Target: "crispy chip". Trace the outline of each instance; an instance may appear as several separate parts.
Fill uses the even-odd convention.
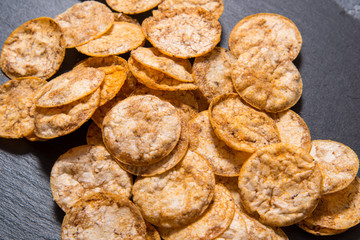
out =
[[[12,32],[10,36],[5,41],[2,49],[0,62],[3,72],[10,78],[15,78],[31,76],[46,79],[50,78],[59,68],[63,61],[65,54],[65,40],[59,25],[52,19],[47,17],[46,17],[36,18],[23,24]]]
[[[234,217],[230,225],[227,230],[214,240],[244,240],[248,239],[248,235],[247,231],[246,224],[242,216],[243,215],[239,207],[235,205],[235,212]]]
[[[136,179],[133,188],[133,201],[140,209],[145,220],[156,226],[165,227],[178,227],[186,225],[194,221],[208,207],[214,194],[215,182],[215,177],[209,164],[200,156],[194,152],[188,151],[183,160],[173,168],[166,172],[152,177],[141,177]]]
[[[181,58],[189,58],[203,55],[211,51],[219,43],[221,35],[221,25],[210,13],[202,8],[199,7],[195,8],[189,8],[164,11],[152,17],[146,19],[141,23],[147,38],[152,44],[155,47],[163,53],[170,56]]]
[[[117,22],[124,22],[136,24],[136,25],[141,26],[137,20],[137,19],[131,17],[125,14],[120,12],[121,13],[114,13],[114,20]]]
[[[6,82],[0,86],[0,137],[5,138],[21,138],[32,134],[34,130],[34,121],[33,110],[34,100],[33,100],[35,92],[42,86],[47,83],[46,81],[38,78],[32,77],[25,77],[23,78],[16,78]]]
[[[310,153],[315,160],[318,164],[323,174],[323,178],[322,193],[325,194],[333,193],[341,190],[345,188],[353,181],[357,174],[359,169],[359,160],[355,152],[347,146],[341,143],[329,140],[313,140],[312,143],[312,147]]]
[[[104,145],[102,138],[102,133],[101,128],[96,125],[95,122],[91,122],[91,123],[88,128],[86,137],[86,141],[88,145]]]
[[[299,222],[308,216],[314,210],[320,199],[321,195],[322,175],[319,167],[309,153],[301,149],[285,143],[279,143],[263,147],[254,153],[244,164],[240,172],[238,185],[240,189],[241,202],[248,213],[256,218],[263,223],[272,226],[287,226]]]
[[[279,133],[274,120],[264,113],[253,108],[245,104],[237,94],[227,94],[216,97],[211,103],[209,109],[209,115],[210,121],[216,135],[230,147],[236,150],[240,151],[253,152],[260,147],[274,143],[280,142]]]
[[[230,192],[234,200],[236,206],[241,207],[240,191],[238,185],[238,177],[227,177],[216,175],[215,177],[216,183],[219,183],[226,187]]]
[[[302,38],[300,33],[296,26],[292,21],[285,17],[277,14],[269,13],[259,13],[257,14],[251,15],[241,20],[232,30],[229,37],[229,47],[232,53],[237,57],[238,57],[245,52],[254,47],[268,47],[273,46],[280,55],[282,59],[288,59],[293,60],[296,58],[300,51],[302,43]]]
[[[98,37],[106,32],[110,29],[114,22],[114,16],[110,9],[106,5],[96,1],[84,1],[84,2],[75,4],[70,8],[64,12],[56,16],[55,19],[59,24],[64,34],[65,38],[66,47],[70,48],[82,45]]]
[[[114,10],[118,12],[122,12],[126,14],[136,14],[148,11],[149,10],[156,7],[162,0],[111,0],[106,0],[106,3]]]

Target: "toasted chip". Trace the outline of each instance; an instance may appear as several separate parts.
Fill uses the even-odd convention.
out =
[[[216,175],[215,177],[216,183],[219,183],[226,187],[230,192],[234,200],[236,206],[241,207],[240,191],[238,185],[238,177],[227,177]]]
[[[10,36],[5,41],[2,49],[0,62],[2,70],[9,78],[15,78],[31,76],[46,79],[50,78],[59,68],[63,61],[65,54],[65,40],[59,25],[52,19],[47,17],[46,17],[41,17],[29,21],[23,24],[12,32]]]
[[[47,108],[35,107],[35,133],[37,137],[44,139],[50,139],[65,135],[70,133],[76,130],[84,123],[89,120],[91,116],[99,105],[100,93],[99,89],[93,93],[81,99],[66,105],[59,107]]]
[[[120,240],[127,239],[146,240],[146,225],[138,209],[131,201],[126,198],[119,198],[119,196],[108,194],[99,194],[90,196],[77,203],[64,217],[61,230],[61,239],[67,240],[74,239],[86,239],[90,240],[109,239]]]
[[[195,83],[206,99],[210,102],[217,96],[229,93],[234,93],[235,91],[230,75],[231,65],[236,62],[236,58],[232,55],[230,51],[224,48],[216,47],[215,49],[203,56],[197,57],[194,62],[193,71],[193,76]]]
[[[89,195],[100,192],[108,192],[121,197],[130,198],[132,186],[132,176],[121,168],[116,162],[114,158],[107,151],[104,146],[84,145],[71,149],[59,157],[52,168],[50,180],[51,191],[55,201],[67,213],[76,203],[78,201]]]
[[[187,152],[189,143],[188,128],[185,120],[182,120],[181,127],[181,131],[180,138],[177,144],[173,150],[166,156],[158,162],[149,165],[143,166],[137,166],[124,164],[119,161],[119,165],[125,170],[135,175],[142,176],[152,176],[163,173],[169,170],[173,167],[180,162]]]
[[[17,78],[10,80],[6,82],[0,86],[0,137],[5,138],[21,138],[32,134],[34,130],[34,118],[33,113],[34,95],[37,90],[47,82],[39,78],[31,77],[25,77],[23,78]]]
[[[244,164],[240,172],[238,185],[240,189],[241,203],[250,215],[254,216],[261,222],[268,225],[277,227],[290,225],[299,222],[308,216],[315,208],[318,203],[321,196],[322,175],[319,167],[309,153],[305,152],[304,150],[285,143],[279,143],[263,147],[255,152]]]
[[[298,114],[291,110],[271,114],[270,116],[275,120],[277,128],[278,128],[280,135],[281,142],[289,143],[295,146],[303,148],[305,151],[310,152],[311,146],[311,137],[309,129],[305,122]]]
[[[88,145],[104,145],[102,138],[102,133],[101,128],[96,125],[95,122],[91,122],[91,123],[88,128],[86,137],[86,141]]]
[[[198,153],[208,161],[214,171],[215,174],[225,176],[237,176],[239,175],[242,164],[249,158],[251,154],[247,152],[243,152],[234,150],[229,147],[222,141],[218,139],[212,128],[208,115],[208,111],[203,111],[196,116],[189,124],[190,128],[190,149]]]
[[[246,224],[242,216],[242,212],[238,206],[235,206],[235,212],[234,217],[230,225],[226,231],[218,237],[214,239],[218,240],[244,240],[248,239],[248,235],[247,231]]]
[[[59,24],[64,34],[65,38],[65,44],[67,48],[70,48],[82,45],[98,37],[106,32],[110,29],[114,22],[114,16],[110,9],[106,5],[96,1],[84,1],[84,2],[75,4],[70,8],[64,12],[56,16],[55,19]]]
[[[139,95],[130,97],[118,103],[108,112],[103,121],[103,137],[105,145],[108,149],[119,161],[124,163],[138,166],[142,166],[157,162],[169,154],[174,148],[179,140],[181,129],[181,118],[177,110],[168,102],[162,100],[152,95]]]
[[[187,59],[179,59],[172,57],[167,56],[163,54],[154,48],[148,48],[140,47],[131,52],[131,56],[138,62],[141,64],[161,72],[179,81],[184,82],[194,82],[193,78],[191,74],[191,62]]]
[[[269,13],[259,13],[257,14],[251,15],[241,20],[232,30],[229,37],[229,47],[232,53],[237,57],[238,57],[245,52],[254,47],[268,47],[273,46],[280,55],[282,59],[288,59],[293,60],[296,58],[300,51],[302,43],[302,38],[300,33],[296,26],[292,21],[285,17],[277,14]]]
[[[271,48],[258,48],[254,47],[240,55],[236,63],[232,65],[231,76],[235,89],[244,100],[249,104],[258,109],[270,112],[278,112],[286,110],[295,105],[301,96],[303,84],[300,74],[295,65],[288,59],[282,60],[279,54]]]
[[[312,143],[312,147],[310,153],[315,160],[318,164],[323,174],[323,183],[322,188],[323,194],[327,194],[336,192],[341,190],[345,188],[353,181],[357,174],[359,169],[359,160],[356,154],[352,149],[345,145],[341,143],[329,140],[313,140]]]
[[[124,22],[136,24],[136,25],[141,26],[138,21],[138,20],[127,15],[121,12],[119,13],[115,12],[117,13],[114,13],[114,20],[117,22]]]
[[[35,103],[37,107],[41,107],[45,108],[50,107],[58,107],[66,105],[74,102],[84,97],[89,95],[97,90],[105,77],[105,73],[101,70],[93,68],[77,68],[70,71],[59,76],[46,84],[41,88],[37,92],[35,97],[36,101]]]
[[[173,91],[182,90],[194,90],[198,88],[197,86],[191,83],[185,83],[177,80],[161,72],[147,67],[143,65],[138,62],[131,56],[128,61],[130,70],[140,83],[141,83],[152,89],[159,90]]]
[[[133,188],[133,201],[139,208],[145,220],[156,226],[165,227],[178,227],[183,226],[195,221],[205,210],[209,205],[214,194],[215,182],[215,177],[209,164],[199,155],[189,150],[186,155],[180,163],[168,171],[161,174],[150,177],[141,177],[136,179]]]
[[[359,177],[356,177],[351,184],[344,189],[337,192],[322,196],[318,205],[309,217],[299,223],[300,227],[307,231],[309,229],[316,232],[320,235],[327,235],[339,233],[348,229],[360,223],[360,182]],[[312,233],[311,231],[308,232]]]
[[[217,19],[219,19],[222,14],[224,9],[224,5],[223,0],[164,0],[158,7],[159,10],[164,11],[172,9],[179,9],[193,7],[201,7],[208,11]]]
[[[202,8],[198,7],[196,8],[189,8],[165,11],[152,17],[147,18],[143,21],[142,26],[147,38],[152,44],[155,47],[163,53],[170,56],[181,58],[189,58],[203,55],[211,51],[219,43],[221,35],[221,25],[210,13]]]
[[[209,109],[209,116],[211,124],[213,127],[215,134],[229,146],[234,149],[240,151],[253,152],[260,147],[274,143],[280,142],[279,133],[274,120],[264,113],[253,108],[245,104],[237,94],[226,94],[216,97],[211,103]]]
[[[157,230],[150,224],[146,222],[145,221],[146,225],[146,240],[161,240],[161,238]]]
[[[194,222],[182,228],[158,228],[159,232],[162,238],[166,240],[182,240],[205,239],[213,239],[221,235],[230,225],[233,219],[235,212],[235,205],[230,193],[225,187],[220,184],[216,184],[215,189],[215,193],[212,201],[209,206],[203,214]]]
[[[162,0],[111,0],[106,0],[106,3],[114,10],[118,12],[122,12],[126,14],[136,14],[148,11],[149,10],[156,7]]]
[[[348,230],[349,229],[339,229],[341,230],[334,229],[318,226],[314,226],[304,221],[301,222],[297,224],[301,229],[302,229],[311,234],[319,236],[323,236],[334,235],[342,233]]]

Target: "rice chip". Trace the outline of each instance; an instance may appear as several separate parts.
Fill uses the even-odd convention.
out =
[[[163,0],[129,0],[106,0],[106,2],[113,10],[127,14],[137,14],[145,12],[154,8]]]
[[[214,239],[218,240],[244,240],[248,239],[248,235],[245,221],[243,220],[242,213],[239,207],[235,205],[235,212],[234,217],[230,225],[226,231],[218,237]]]

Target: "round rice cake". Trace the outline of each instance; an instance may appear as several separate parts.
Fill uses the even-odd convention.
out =
[[[88,128],[86,137],[86,141],[88,145],[104,145],[102,138],[102,133],[101,128],[96,125],[95,122],[92,121]]]
[[[189,8],[169,10],[160,13],[155,16],[147,18],[143,21],[142,26],[147,38],[153,46],[163,53],[170,56],[181,58],[190,58],[203,55],[211,51],[220,42],[221,34],[221,24],[212,15],[212,14],[200,7]]]
[[[153,95],[139,95],[129,97],[115,105],[107,114],[103,121],[103,138],[105,145],[113,156],[114,156],[121,162],[131,165],[142,166],[157,162],[169,154],[175,147],[180,137],[181,127],[181,118],[177,109],[168,102],[164,101]]]
[[[214,174],[209,164],[199,155],[189,150],[182,161],[174,167],[164,173],[150,177],[140,177],[136,179],[133,188],[133,201],[139,208],[145,220],[154,225],[160,227],[173,228],[183,226],[195,221],[208,207],[214,195],[215,183],[215,179]]]
[[[104,79],[105,75],[104,71],[98,69],[92,68],[76,68],[55,78],[46,84],[41,88],[37,92],[35,98],[35,103],[37,107],[47,108],[58,107],[66,105],[72,103],[85,97],[96,91],[100,86]]]
[[[214,239],[219,236],[226,231],[230,225],[234,217],[235,211],[235,205],[230,193],[225,187],[220,184],[216,184],[214,197],[209,206],[203,214],[199,216],[196,221],[188,225],[181,228],[158,228],[161,237],[166,240],[182,240],[205,239]]]
[[[61,239],[67,240],[74,239],[86,239],[91,240],[108,239],[121,240],[125,239],[146,240],[146,225],[138,209],[129,199],[120,197],[109,193],[105,194],[98,193],[88,197],[77,203],[64,217],[61,229]]]
[[[341,143],[335,141],[327,140],[313,140],[311,149],[310,154],[315,160],[318,164],[323,174],[322,194],[327,194],[336,192],[341,190],[345,188],[353,181],[357,174],[359,169],[359,160],[355,152],[347,146]]]
[[[208,161],[216,175],[229,176],[238,176],[242,165],[251,155],[251,153],[239,151],[234,150],[229,147],[222,141],[218,139],[212,128],[208,115],[208,111],[203,111],[196,116],[189,124],[190,132],[190,149],[196,152]]]
[[[266,225],[278,227],[291,225],[299,222],[311,214],[320,200],[321,195],[322,177],[320,169],[318,165],[310,154],[301,149],[285,143],[279,143],[263,147],[255,152],[244,164],[240,172],[238,185],[240,189],[241,203],[249,214],[253,216]]]
[[[243,99],[249,104],[258,109],[270,112],[278,112],[286,110],[295,105],[300,98],[302,93],[303,83],[299,72],[295,65],[288,59],[282,60],[280,54],[272,48],[260,48],[254,47],[241,54],[236,62],[232,65],[231,76],[235,89],[241,97]]]
[[[245,104],[237,94],[226,94],[216,97],[211,103],[209,109],[209,114],[210,122],[216,135],[230,147],[238,151],[253,152],[257,149],[266,145],[280,142],[280,136],[275,121],[269,117],[266,113],[257,110]]]
[[[234,55],[238,57],[245,52],[254,47],[268,47],[273,46],[280,55],[282,59],[294,60],[298,55],[300,51],[302,43],[302,37],[296,25],[289,19],[278,14],[270,13],[256,13],[258,14],[251,15],[238,22],[232,30],[229,37],[229,48]]]
[[[325,195],[322,196],[318,205],[311,215],[298,224],[302,228],[307,231],[309,229],[312,231],[318,232],[320,236],[321,235],[326,235],[339,233],[348,229],[360,223],[360,182],[359,177],[356,177],[346,188],[337,192]]]
[[[250,238],[248,236],[246,224],[242,216],[243,215],[239,207],[235,205],[235,212],[234,217],[230,225],[227,230],[214,240],[246,240]]]
[[[163,54],[155,48],[151,48],[139,47],[131,52],[131,56],[138,62],[141,64],[161,72],[179,81],[184,82],[195,82],[191,74],[191,69],[192,67],[190,61],[187,59],[180,59],[168,56]]]
[[[34,77],[25,77],[21,78],[16,78],[3,83],[0,87],[0,137],[5,138],[20,138],[31,135],[34,130],[34,122],[33,109],[35,92],[42,86],[47,83],[45,80]]]
[[[164,11],[172,9],[179,9],[193,7],[201,7],[208,11],[217,19],[219,19],[222,14],[224,9],[224,5],[223,0],[165,0],[157,6],[160,11]]]
[[[166,156],[158,162],[144,166],[139,166],[129,165],[118,162],[121,167],[128,172],[135,175],[140,176],[152,176],[156,175],[161,174],[169,170],[179,163],[183,158],[187,152],[189,143],[188,129],[186,121],[183,118],[181,125],[181,131],[180,138],[177,144],[173,150]]]
[[[145,12],[154,8],[163,0],[113,0],[106,0],[106,2],[113,10],[127,14],[137,14]]]
[[[230,73],[231,65],[236,62],[236,58],[232,55],[230,51],[224,48],[216,47],[215,49],[208,53],[203,56],[197,57],[194,62],[193,69],[193,76],[195,83],[199,88],[205,98],[210,102],[216,97],[220,95],[231,93],[235,93]]]
[[[133,184],[132,175],[123,170],[109,153],[104,146],[98,145],[83,145],[70,149],[59,157],[53,166],[50,178],[50,184],[53,197],[56,202],[66,214],[75,205],[77,201],[84,199],[86,196],[101,192],[108,192],[121,197],[130,198],[132,186]]]
[[[348,230],[349,229],[343,229],[337,230],[329,228],[318,226],[314,226],[310,224],[308,224],[304,221],[301,221],[301,222],[297,224],[300,228],[311,234],[319,236],[323,236],[336,235],[344,232]]]
[[[29,76],[41,78],[46,80],[56,73],[63,61],[65,54],[65,40],[61,28],[53,19],[46,17],[41,17],[29,21],[23,24],[13,31],[5,41],[1,53],[0,62],[2,70],[10,79]]]
[[[281,142],[289,143],[295,146],[303,148],[305,151],[310,152],[311,146],[311,137],[309,129],[305,122],[298,114],[291,110],[286,110],[286,111],[275,113],[270,114],[271,118],[275,120],[277,128],[278,128],[280,135]]]
[[[42,139],[50,139],[66,135],[76,130],[90,118],[97,108],[99,104],[100,96],[100,88],[93,93],[81,99],[66,105],[58,107],[46,108],[36,107],[34,115],[35,123],[35,129],[34,131],[36,136]]]
[[[110,29],[114,22],[114,16],[110,9],[106,5],[96,1],[84,1],[76,4],[71,7],[64,12],[56,16],[55,19],[59,24],[64,34],[65,40],[65,44],[66,48],[71,48],[82,45],[100,36],[106,32]]]

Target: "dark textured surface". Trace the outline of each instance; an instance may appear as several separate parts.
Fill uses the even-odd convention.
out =
[[[294,21],[302,34],[303,40],[303,47],[300,54],[295,63],[299,69],[303,79],[304,89],[302,97],[293,109],[302,116],[308,125],[313,139],[330,139],[344,143],[360,155],[360,56],[360,21],[347,14],[334,0],[224,0],[225,10],[220,20],[223,27],[223,32],[221,46],[228,48],[228,37],[232,28],[239,20],[248,15],[259,12],[270,12],[282,14]],[[84,144],[87,124],[71,135],[45,142],[31,142],[24,140],[16,140],[0,139],[0,239],[60,239],[60,231],[63,213],[52,200],[49,184],[49,177],[52,165],[58,157],[72,147]],[[0,46],[14,29],[23,23],[31,19],[42,16],[53,17],[79,1],[69,0],[0,0]],[[360,239],[360,226],[355,227],[340,235],[331,237],[319,238],[306,233],[293,226],[285,229],[290,239]],[[67,51],[65,61],[59,73],[69,70],[78,61],[85,57],[72,49]],[[0,84],[9,80],[0,72]],[[142,18],[148,14],[142,14],[136,17]]]

